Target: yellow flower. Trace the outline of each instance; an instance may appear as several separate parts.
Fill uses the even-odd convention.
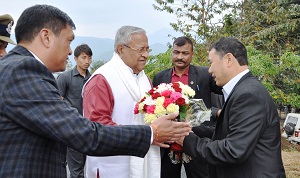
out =
[[[157,105],[154,111],[154,113],[157,114],[155,115],[159,117],[159,116],[167,114],[166,113],[166,109],[162,106],[164,105]]]
[[[166,109],[167,110],[167,114],[170,114],[176,111],[179,111],[179,106],[173,103],[172,103],[168,105]]]
[[[166,97],[158,97],[155,102],[156,107],[158,105],[163,105],[165,98]]]
[[[144,103],[139,103],[138,106],[139,113],[140,111],[142,113],[143,112],[144,104]]]
[[[186,95],[190,97],[193,97],[195,94],[195,92],[190,86],[182,84],[182,85],[179,86],[182,88],[182,92],[185,96]]]
[[[156,119],[157,119],[156,115],[154,114],[145,114],[145,116],[144,121],[149,124],[150,124]]]

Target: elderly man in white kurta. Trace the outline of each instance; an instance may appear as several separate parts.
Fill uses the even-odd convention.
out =
[[[149,50],[148,41],[145,30],[137,27],[129,26],[122,26],[117,32],[115,40],[115,51],[112,58],[109,62],[97,69],[83,88],[83,104],[84,116],[93,121],[109,125],[118,125],[145,124],[143,120],[143,114],[134,115],[134,106],[151,87],[150,81],[144,72]],[[160,150],[158,146],[151,145],[147,155],[143,158],[124,156],[98,157],[87,156],[86,165],[86,174],[88,178],[95,178],[98,172],[101,178],[160,178]]]

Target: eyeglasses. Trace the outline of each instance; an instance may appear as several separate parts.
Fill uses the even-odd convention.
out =
[[[124,46],[138,52],[138,54],[143,54],[145,52],[149,53],[151,50],[149,47],[144,47],[136,49],[129,46],[125,44],[122,45]]]

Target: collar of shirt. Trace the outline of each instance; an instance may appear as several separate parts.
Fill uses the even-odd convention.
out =
[[[237,83],[245,74],[249,72],[249,69],[247,69],[243,71],[230,80],[227,84],[223,86],[223,89],[222,89],[225,101],[225,103],[229,95],[233,89],[234,87]]]
[[[73,75],[74,76],[79,75],[79,76],[83,77],[79,72],[77,69],[77,65],[72,69]],[[84,78],[85,80],[89,78],[90,76],[90,74],[88,70],[86,70],[86,74]]]
[[[138,73],[140,74],[138,74],[134,73],[132,69],[129,67],[128,68],[129,70],[136,81],[136,83],[138,83],[138,79],[143,75],[143,72],[142,71]]]
[[[33,52],[27,49],[34,57],[36,59],[40,62],[45,66],[45,65]]]
[[[175,68],[174,66],[172,69],[172,78],[174,75],[178,76],[176,73]],[[184,75],[188,76],[189,68],[188,66],[188,69],[184,72],[183,76]]]
[[[177,82],[179,81],[183,83],[184,84],[188,85],[188,78],[189,68],[183,73],[181,77],[177,75],[175,71],[175,67],[172,68],[171,82]]]

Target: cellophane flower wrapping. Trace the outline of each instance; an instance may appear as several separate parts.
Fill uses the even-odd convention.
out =
[[[201,99],[190,99],[189,107],[187,111],[185,119],[191,126],[192,127],[198,126],[202,123],[206,121],[210,121],[211,111],[211,110],[207,108],[203,100]]]

